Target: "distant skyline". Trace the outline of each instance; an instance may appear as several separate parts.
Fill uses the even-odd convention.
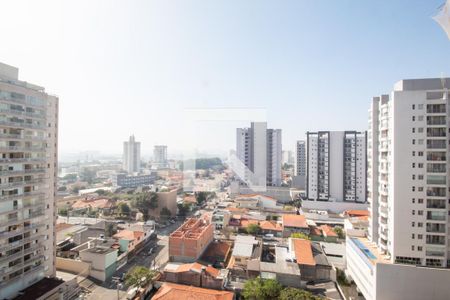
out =
[[[225,153],[234,148],[236,128],[249,126],[250,121],[216,122],[202,122],[195,125],[196,143],[185,138],[185,110],[192,108],[261,108],[266,110],[268,127],[283,129],[283,149],[295,150],[295,140],[304,139],[306,131],[329,130],[366,130],[369,104],[373,96],[389,92],[394,83],[402,79],[450,76],[450,42],[445,33],[431,18],[444,0],[387,1],[377,2],[344,0],[340,1],[147,1],[15,1],[1,2],[0,34],[0,62],[18,67],[20,79],[44,86],[48,92],[60,96],[59,144],[61,153],[74,153],[84,151],[97,151],[108,154],[120,154],[125,140],[132,134],[142,143],[142,157],[151,156],[154,144],[168,145],[168,154],[190,152],[195,148],[202,152]]]

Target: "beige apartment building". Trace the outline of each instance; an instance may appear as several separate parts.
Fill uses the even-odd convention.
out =
[[[57,167],[58,98],[46,93],[44,88],[27,82],[18,80],[18,69],[14,67],[0,63],[0,210],[0,299],[15,297],[19,291],[32,285],[47,276],[55,276],[55,237],[54,228],[56,220],[55,208],[56,204],[55,198]]]

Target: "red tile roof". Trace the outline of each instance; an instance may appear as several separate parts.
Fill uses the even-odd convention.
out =
[[[199,263],[198,263],[194,262],[196,263],[187,264],[183,264],[178,267],[175,271],[176,272],[183,272],[194,271],[200,273],[203,267],[204,269],[205,267],[205,272],[211,276],[213,277],[217,277],[219,275],[220,271],[217,269],[213,267],[209,266],[205,266]]]
[[[208,300],[232,300],[234,296],[234,293],[226,291],[221,291],[190,286],[183,285],[171,283],[164,283],[154,296],[153,295],[152,300],[178,300],[185,299]]]
[[[277,222],[273,221],[261,221],[259,224],[260,228],[264,230],[281,231],[283,230],[283,228],[281,224]]]
[[[292,239],[295,255],[297,262],[297,264],[308,265],[312,265],[312,266],[316,265],[312,251],[311,247],[311,243],[309,240],[299,239]]]
[[[286,227],[306,228],[309,228],[307,224],[306,219],[303,215],[289,214],[284,214],[282,219],[283,221],[283,226]]]
[[[321,236],[322,234],[322,230],[319,228],[315,226],[311,226],[310,229],[310,235]]]
[[[324,236],[327,237],[338,237],[338,236],[334,231],[332,227],[328,225],[321,225],[320,228],[321,229]]]
[[[113,236],[115,238],[127,240],[141,240],[141,238],[144,234],[143,232],[139,231],[125,230],[121,230]]]
[[[351,217],[362,216],[369,216],[369,214],[368,210],[348,210],[344,212],[344,215],[347,215]]]

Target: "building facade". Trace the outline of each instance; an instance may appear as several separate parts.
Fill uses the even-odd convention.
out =
[[[150,185],[154,183],[156,179],[156,172],[151,172],[153,173],[148,174],[128,175],[124,173],[120,173],[114,174],[111,177],[113,186],[117,187],[132,188],[143,186]]]
[[[130,136],[129,141],[125,141],[123,145],[123,170],[124,170],[129,173],[139,172],[140,170],[140,160],[141,162],[140,153],[140,142],[136,142],[135,139],[134,135]]]
[[[450,293],[449,226],[449,198],[448,163],[447,159],[449,123],[450,78],[403,80],[395,84],[394,89],[390,94],[373,98],[369,112],[368,151],[368,199],[370,203],[368,237],[353,237],[347,232],[346,248],[347,260],[347,273],[354,280],[366,299],[446,299]]]
[[[307,132],[307,197],[309,200],[320,201],[362,203],[366,203],[366,132],[348,131],[321,131],[317,132]]]
[[[165,145],[156,145],[154,146],[153,157],[153,162],[156,167],[160,168],[164,168],[168,166],[167,153],[167,146]]]
[[[0,64],[0,177],[0,299],[9,298],[14,296],[20,291],[46,277],[55,275],[55,253],[56,194],[58,132],[58,98],[46,93],[44,88],[22,81],[18,80],[18,69],[4,64]]]
[[[237,128],[236,151],[237,158],[242,162],[242,168],[246,167],[246,170],[240,170],[239,173],[243,174],[245,181],[250,182],[255,185],[260,186],[281,186],[281,167],[282,157],[281,134],[281,129],[267,129],[267,123],[263,122],[252,122],[250,128]]]

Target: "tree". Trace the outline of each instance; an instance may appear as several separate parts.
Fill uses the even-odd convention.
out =
[[[279,297],[278,299],[283,300],[319,300],[323,298],[314,295],[307,291],[300,289],[289,287],[284,289],[280,292]]]
[[[134,197],[131,203],[132,207],[133,207],[143,214],[143,217],[145,221],[147,221],[149,216],[149,209],[155,210],[158,206],[158,198],[157,194],[153,192],[148,192],[150,193],[140,193]]]
[[[207,199],[207,192],[199,192],[197,193],[196,194],[196,200],[198,205],[201,206]]]
[[[250,234],[254,235],[259,233],[261,229],[259,225],[257,224],[249,224],[246,229],[247,233]]]
[[[116,226],[112,223],[107,223],[105,227],[105,232],[106,236],[111,237],[116,233],[117,233],[117,231]]]
[[[186,215],[189,210],[190,212],[191,204],[189,203],[178,203],[177,206],[178,210],[178,214],[181,216],[185,216]]]
[[[123,202],[122,202],[118,204],[118,211],[119,215],[123,215],[128,216],[130,215],[131,210],[127,203]]]
[[[341,237],[341,239],[345,237],[345,234],[342,228],[343,227],[337,226],[333,228],[333,231],[337,234],[340,239]]]
[[[264,280],[259,277],[246,281],[242,294],[245,299],[267,299],[269,300],[274,299],[278,299],[279,296],[282,289],[282,287],[276,280],[270,279]]]
[[[292,238],[296,238],[310,240],[310,238],[307,234],[299,232],[295,233],[292,233],[290,237]]]
[[[68,212],[67,208],[60,208],[58,212],[59,215],[63,216],[67,216]]]
[[[171,212],[167,207],[163,207],[160,212],[160,215],[161,219],[166,220],[170,218],[171,214]]]
[[[128,271],[125,277],[125,282],[127,286],[139,287],[143,287],[147,285],[148,284],[153,282],[153,280],[157,274],[157,271],[141,266],[136,266],[129,271]]]

